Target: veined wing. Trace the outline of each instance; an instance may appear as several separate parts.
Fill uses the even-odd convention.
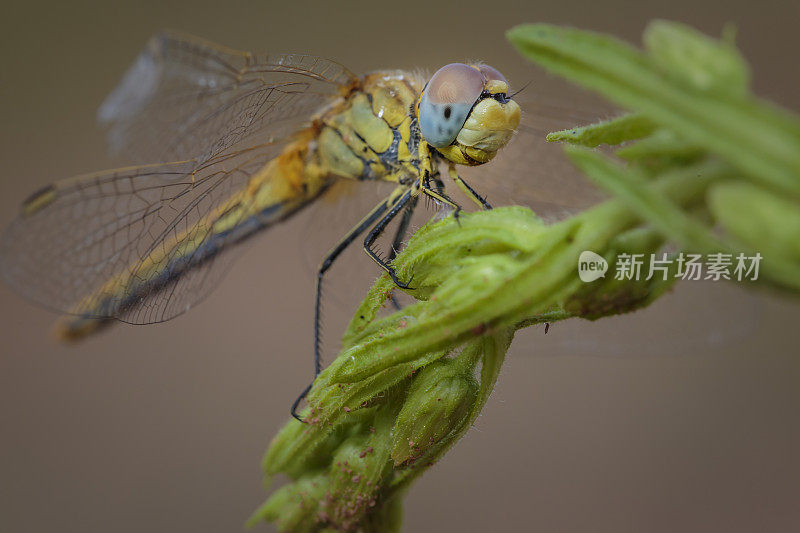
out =
[[[312,113],[356,78],[352,73],[337,63],[310,55],[296,54],[256,55],[223,47],[198,38],[174,32],[163,32],[152,37],[126,73],[118,86],[106,99],[98,110],[98,122],[109,126],[108,139],[112,155],[124,155],[135,162],[172,161],[194,158],[203,161],[240,143],[259,144],[273,142],[291,132]]]
[[[77,328],[81,319],[114,318],[133,323],[154,323],[179,315],[210,292],[231,260],[228,251],[248,236],[297,210],[325,189],[326,183],[265,187],[275,174],[276,157],[287,142],[287,135],[352,78],[349,72],[332,62],[303,55],[261,56],[225,49],[194,38],[168,33],[154,37],[100,109],[100,118],[111,125],[111,146],[139,160],[163,157],[177,162],[129,167],[66,180],[39,191],[30,198],[0,242],[0,271],[18,291],[46,307],[79,315]],[[309,139],[297,141],[301,149]],[[298,148],[293,157],[303,157]]]
[[[48,308],[79,315],[87,319],[112,318],[139,324],[163,321],[182,313],[212,290],[232,255],[226,250],[278,217],[285,216],[292,205],[278,203],[257,213],[250,207],[244,186],[275,154],[280,145],[242,151],[202,164],[194,160],[154,165],[138,166],[83,176],[63,181],[39,191],[23,204],[22,212],[7,230],[0,245],[0,270],[9,283],[28,298]]]

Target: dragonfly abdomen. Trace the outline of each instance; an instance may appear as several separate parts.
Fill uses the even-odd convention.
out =
[[[68,316],[57,325],[56,333],[64,339],[78,339],[96,331],[114,318],[135,323],[151,323],[163,321],[189,309],[187,304],[181,309],[173,308],[171,294],[178,293],[193,282],[192,277],[203,276],[203,269],[216,259],[218,255],[293,214],[319,196],[332,182],[330,177],[310,172],[306,164],[309,154],[309,141],[313,136],[312,130],[306,130],[276,158],[268,163],[250,179],[248,186],[190,228],[155,246],[139,261],[131,265],[91,294],[86,296],[72,311],[72,316]]]

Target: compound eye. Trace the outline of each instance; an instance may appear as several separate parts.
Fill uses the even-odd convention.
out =
[[[479,99],[485,84],[484,75],[477,69],[462,63],[453,63],[443,67],[435,73],[427,84],[421,99],[419,111],[420,131],[428,143],[437,148],[446,147],[454,141],[465,122],[475,102]]]
[[[508,85],[508,82],[504,76],[495,68],[485,64],[477,65],[487,82],[494,80],[501,81]]]
[[[470,66],[462,63],[452,63],[438,70],[429,81],[426,91],[433,103],[442,104],[474,104],[480,95],[484,87],[484,79],[481,72]]]

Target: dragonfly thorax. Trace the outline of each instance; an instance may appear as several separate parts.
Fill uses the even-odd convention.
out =
[[[422,85],[411,75],[400,72],[376,72],[365,76],[358,87],[320,116],[314,158],[317,166],[332,175],[360,180],[382,180],[402,182],[410,176],[418,174],[420,133],[414,106]]]

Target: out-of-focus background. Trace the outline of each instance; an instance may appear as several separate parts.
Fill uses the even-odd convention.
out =
[[[463,441],[411,489],[405,511],[405,531],[790,531],[800,529],[800,341],[798,304],[773,294],[751,294],[727,284],[686,282],[647,311],[594,323],[574,322],[520,332],[487,409]],[[218,290],[197,309],[166,324],[143,327],[121,325],[79,346],[60,346],[47,334],[55,316],[29,304],[0,284],[0,532],[240,531],[245,518],[266,498],[258,463],[271,437],[287,419],[289,405],[308,380],[311,367],[312,272],[299,243],[310,240],[315,218],[305,213],[255,242]],[[800,6],[789,2],[621,1],[572,2],[417,2],[320,4],[304,2],[30,2],[3,6],[0,18],[0,226],[10,223],[22,198],[52,180],[109,166],[102,133],[94,125],[94,111],[150,35],[163,27],[181,29],[240,49],[307,52],[334,58],[358,72],[390,67],[432,69],[458,59],[481,57],[515,80],[534,75],[505,41],[503,31],[520,22],[546,21],[605,31],[637,43],[647,20],[658,17],[684,21],[716,36],[729,20],[739,27],[737,42],[753,67],[755,92],[787,107],[800,110],[800,71],[796,68],[800,37]],[[328,307],[327,339],[335,341],[350,311],[345,303]],[[349,284],[347,271],[335,278]]]

